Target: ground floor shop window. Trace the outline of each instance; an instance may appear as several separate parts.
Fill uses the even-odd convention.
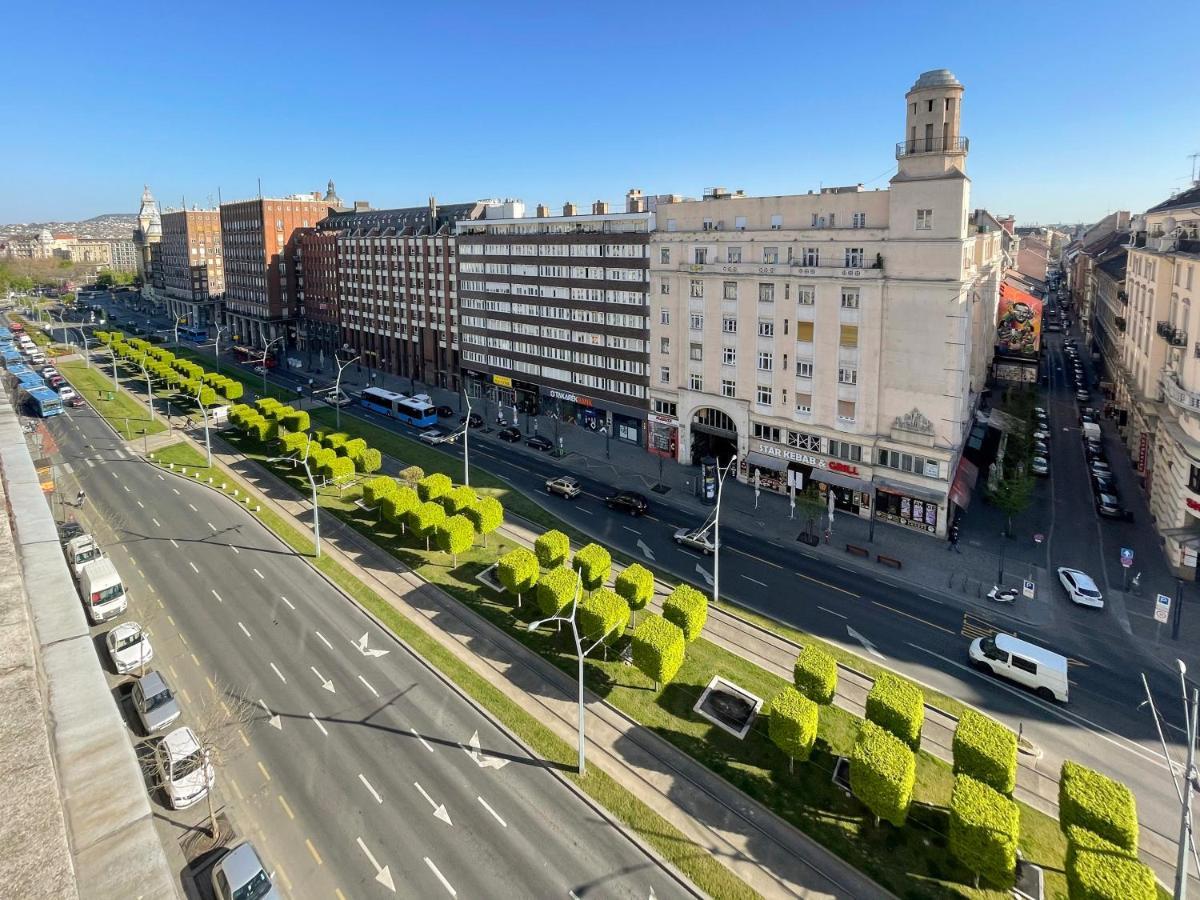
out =
[[[890,492],[879,489],[877,496],[876,516],[879,518],[892,523],[933,533],[937,530],[939,507],[937,503]]]

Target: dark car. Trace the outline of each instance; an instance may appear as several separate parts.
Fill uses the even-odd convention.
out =
[[[79,408],[86,405],[86,401],[79,395],[77,394],[66,401],[67,405],[73,408]]]
[[[1107,456],[1102,444],[1090,442],[1085,445],[1085,452],[1087,459],[1090,463],[1094,461],[1107,461]]]
[[[1099,493],[1096,499],[1096,508],[1099,515],[1108,518],[1125,518],[1125,513],[1118,500],[1115,496],[1105,493]]]
[[[449,418],[454,416],[455,414],[454,410],[449,405],[439,405],[434,409],[439,418]]]
[[[477,428],[482,427],[484,423],[481,415],[473,412],[468,416],[460,416],[460,422],[467,422],[471,428]]]
[[[1119,497],[1115,481],[1111,476],[1100,474],[1093,474],[1092,479],[1094,493],[1099,494],[1107,494],[1115,497]]]
[[[649,505],[647,499],[639,493],[627,491],[621,491],[606,498],[604,502],[608,508],[626,512],[633,516],[644,515],[648,510]]]
[[[66,384],[65,378],[60,375],[56,374],[49,377],[48,381],[49,387],[56,389]]]
[[[535,435],[528,438],[525,442],[527,446],[540,451],[549,451],[553,446],[553,442],[545,437],[540,435]]]
[[[514,427],[508,427],[498,431],[498,437],[506,442],[515,443],[520,441],[522,436],[520,430]]]

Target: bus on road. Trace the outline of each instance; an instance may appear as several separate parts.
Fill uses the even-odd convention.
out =
[[[436,409],[432,404],[411,398],[403,394],[391,392],[380,388],[366,388],[361,395],[362,405],[370,410],[399,420],[419,428],[427,428],[437,424],[438,420]]]
[[[21,402],[29,413],[38,417],[44,418],[63,413],[64,409],[62,401],[57,393],[45,387],[35,387],[27,388],[23,386],[20,393]]]
[[[196,342],[208,341],[208,333],[207,328],[202,328],[198,326],[186,325],[181,325],[178,330],[180,339]]]

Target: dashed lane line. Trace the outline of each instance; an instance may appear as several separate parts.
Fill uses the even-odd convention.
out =
[[[294,820],[295,816],[283,795],[279,794],[277,797],[280,804],[288,816],[290,820]]]
[[[383,803],[382,797],[370,783],[362,773],[359,773],[358,777],[363,784],[379,804]]]
[[[239,628],[241,629],[247,638],[253,640],[252,636],[248,630],[241,621],[237,622]]]
[[[210,522],[206,522],[206,525],[211,529],[209,530],[214,532],[217,530],[214,525]]]
[[[844,620],[848,618],[848,617],[840,613],[834,611],[822,606],[818,606],[818,610],[819,609],[827,613],[835,616]]]
[[[143,504],[140,500],[136,500],[138,501],[135,501],[139,507],[140,508],[144,509],[145,508]]]
[[[957,634],[952,630],[928,621],[927,620],[879,602],[872,600],[872,604],[889,611],[908,618],[930,627],[951,635]]]
[[[281,672],[276,666],[273,662],[269,664],[272,669],[280,680],[285,684],[287,683],[285,676]]]
[[[360,675],[358,677],[361,682],[371,691],[374,696],[378,698],[379,696],[378,692],[371,685],[367,680]]]
[[[158,521],[157,519],[152,517],[152,521],[156,528],[160,528],[162,527]]]
[[[457,897],[457,892],[432,861],[428,857],[424,857],[425,862],[445,888],[452,897]]]
[[[231,544],[226,545],[236,554],[240,555],[240,550],[236,546]]]
[[[294,611],[295,607],[286,597],[281,595],[281,599],[290,609]]]
[[[189,508],[194,512],[198,513],[198,509],[192,504],[188,503]]]
[[[189,565],[192,569],[194,573],[199,574],[199,570],[198,569],[193,562],[189,561]]]
[[[265,576],[256,568],[251,569],[261,580],[265,580]]]
[[[221,597],[215,589],[212,589],[211,592],[213,596],[217,599],[219,603],[224,603]]]
[[[174,488],[172,488],[172,490],[176,495],[180,495],[180,491],[178,489]]]
[[[412,735],[416,737],[429,752],[434,752],[434,749],[415,729],[411,728],[409,730]]]
[[[308,715],[315,725],[317,726],[324,736],[328,736],[328,732],[319,719],[311,712],[309,712]]]
[[[305,843],[307,848],[318,866],[322,865],[323,863],[322,859],[312,842],[311,839],[306,838]]]
[[[761,581],[757,579],[744,574],[742,574],[741,577],[751,582],[763,587],[767,587],[766,583]]]
[[[315,631],[316,636],[331,650],[334,649],[332,645],[323,635],[320,631]]]
[[[271,777],[267,769],[261,759],[257,764],[266,781],[270,781]]]
[[[505,821],[481,796],[477,796],[478,800],[483,806],[501,825],[503,827],[507,828],[507,825]]]

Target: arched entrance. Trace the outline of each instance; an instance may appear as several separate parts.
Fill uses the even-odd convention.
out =
[[[697,466],[705,457],[715,457],[722,466],[737,453],[737,428],[732,418],[723,411],[709,407],[702,407],[695,411],[690,427],[691,435],[691,463]]]

